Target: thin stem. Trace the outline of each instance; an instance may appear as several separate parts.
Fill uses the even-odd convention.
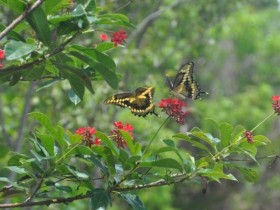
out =
[[[75,146],[73,147],[68,151],[61,157],[56,161],[56,165],[57,164],[62,160],[71,152],[78,146],[81,144],[75,144],[77,145],[73,145]]]
[[[263,123],[267,120],[273,115],[276,113],[274,111],[264,119],[259,123],[252,129],[251,128],[251,132],[252,132]]]
[[[170,117],[169,115],[158,129],[153,137],[145,149],[144,148],[143,155],[147,152],[148,149],[155,139],[155,138],[163,126],[163,124],[164,126],[169,119]]]

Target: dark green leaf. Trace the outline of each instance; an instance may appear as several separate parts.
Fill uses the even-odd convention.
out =
[[[108,147],[104,146],[97,146],[93,148],[93,151],[99,155],[103,158],[107,166],[108,167],[111,174],[115,174],[116,173],[115,168],[115,160],[111,150]]]
[[[176,147],[176,145],[174,141],[169,139],[164,139],[163,142],[167,145],[171,147]]]
[[[14,39],[12,40],[18,41],[25,42],[24,36],[23,38],[19,33],[18,33],[12,30],[13,31],[9,31],[7,35],[7,37],[10,39]],[[3,31],[6,27],[2,24],[0,24],[0,31]]]
[[[68,186],[64,186],[59,184],[60,183],[55,183],[55,185],[54,185],[56,189],[57,189],[64,192],[71,193],[72,193],[72,188]]]
[[[45,45],[50,46],[51,42],[51,33],[46,15],[44,11],[41,7],[37,7],[34,11],[28,14],[26,18],[29,23],[36,33],[37,36],[39,40],[43,42]]]
[[[103,189],[96,189],[91,192],[92,195],[91,200],[91,208],[94,210],[100,209],[102,208],[106,209],[109,204],[111,204],[111,198],[110,193],[109,193]]]
[[[147,208],[145,208],[143,203],[142,202],[139,198],[138,196],[127,193],[122,193],[120,194],[123,199],[135,210],[144,210]]]
[[[86,12],[90,12],[91,13],[95,12],[96,8],[96,4],[95,0],[89,0],[86,5],[85,8]]]
[[[49,154],[52,156],[54,155],[54,150],[55,142],[54,138],[50,135],[44,134],[39,134],[37,135],[40,139],[42,144]]]
[[[133,139],[132,139],[130,134],[124,131],[120,130],[120,132],[122,136],[125,140],[127,143],[129,149],[132,155],[137,155],[135,152],[134,142]]]
[[[178,161],[177,163],[177,160],[169,158],[164,158],[164,159],[153,161],[155,162],[142,162],[140,163],[140,167],[157,167],[170,168],[177,169],[181,172],[183,172],[183,168],[181,164],[180,165]]]

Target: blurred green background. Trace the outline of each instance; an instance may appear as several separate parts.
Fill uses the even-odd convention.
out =
[[[131,123],[135,128],[135,139],[144,143],[148,142],[165,119],[164,113],[160,118],[150,115],[143,119],[132,115],[129,110],[102,104],[105,98],[118,92],[131,91],[140,86],[154,86],[156,90],[154,99],[155,103],[169,96],[169,90],[165,83],[165,74],[175,75],[182,63],[189,61],[195,61],[195,76],[202,90],[208,91],[210,95],[203,95],[203,100],[187,101],[191,113],[182,127],[171,121],[160,131],[154,147],[161,146],[160,139],[169,138],[175,133],[187,131],[196,126],[211,132],[206,118],[212,118],[219,122],[225,121],[235,125],[242,125],[249,130],[272,112],[271,96],[280,93],[280,0],[238,0],[234,1],[224,0],[162,0],[154,1],[144,0],[138,1],[98,0],[96,4],[108,11],[115,11],[127,15],[136,28],[124,28],[129,37],[124,48],[118,47],[110,53],[117,64],[118,71],[122,76],[118,90],[113,90],[104,82],[94,82],[95,95],[86,92],[83,102],[75,106],[68,98],[69,83],[65,82],[59,83],[47,89],[37,90],[40,82],[20,82],[16,86],[0,85],[0,159],[0,167],[3,167],[9,150],[27,153],[30,149],[30,144],[25,138],[35,125],[28,117],[27,112],[39,111],[49,115],[55,123],[59,123],[73,132],[80,126],[92,126],[104,132],[109,132],[115,120]],[[259,171],[259,179],[257,183],[247,183],[239,176],[240,182],[224,181],[220,183],[210,183],[206,194],[202,194],[202,185],[193,183],[186,183],[170,186],[144,190],[138,193],[147,209],[160,210],[204,210],[226,209],[231,210],[278,210],[280,205],[280,161],[267,158],[260,160]],[[272,144],[259,150],[259,157],[274,154],[280,154],[280,120],[275,116],[256,130],[254,134],[262,134],[271,138]],[[88,201],[80,201],[66,205],[52,205],[48,207],[34,207],[31,209],[88,209]],[[15,16],[2,7],[0,17],[3,23],[8,24]],[[99,41],[99,33],[77,41],[91,46]],[[110,210],[129,209],[131,208],[121,201],[116,197]],[[0,176],[5,176],[4,172],[0,172]],[[121,7],[127,3],[127,7]]]

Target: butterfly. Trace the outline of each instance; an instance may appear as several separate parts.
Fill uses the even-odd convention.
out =
[[[167,82],[170,88],[170,94],[174,96],[179,98],[182,99],[190,98],[194,100],[201,98],[201,94],[208,94],[207,92],[201,91],[201,90],[198,84],[194,79],[193,77],[193,73],[194,63],[192,62],[188,62],[181,67],[175,78],[173,82],[172,83],[167,75]]]
[[[137,116],[141,116],[144,117],[149,114],[153,114],[157,115],[154,110],[155,110],[155,106],[152,100],[154,93],[155,89],[152,87],[139,87],[132,93],[122,93],[111,96],[107,98],[103,103],[116,105],[121,107],[125,107],[129,108],[132,113]]]

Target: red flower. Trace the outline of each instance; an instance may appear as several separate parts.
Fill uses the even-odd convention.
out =
[[[109,36],[106,34],[101,33],[103,34],[99,34],[100,39],[103,41],[104,41],[108,40]]]
[[[4,50],[0,50],[0,58],[1,60],[5,58],[5,51]]]
[[[118,44],[122,44],[123,41],[128,37],[124,30],[122,29],[118,32],[114,32],[113,34],[113,38],[112,36],[111,42],[113,42],[115,46],[118,46]]]
[[[113,141],[115,141],[117,145],[117,147],[121,147],[123,148],[128,145],[127,144],[126,140],[124,139],[120,132],[120,130],[127,132],[131,137],[132,139],[134,138],[133,135],[132,130],[133,132],[134,127],[128,123],[124,124],[123,123],[119,121],[120,122],[114,122],[115,129],[112,131],[111,132],[112,137]]]
[[[246,138],[248,143],[253,144],[254,140],[253,139],[253,132],[249,131],[246,131],[243,133],[245,138]]]
[[[83,140],[86,144],[87,146],[91,147],[93,145],[100,145],[101,141],[99,138],[93,136],[96,132],[95,128],[89,127],[82,127],[76,130],[76,134],[77,134],[81,135],[84,139]]]
[[[163,111],[168,115],[175,119],[178,124],[184,124],[186,116],[187,116],[189,112],[182,109],[185,107],[187,107],[187,103],[186,103],[183,101],[176,98],[175,99],[171,98],[166,98],[168,99],[162,99],[158,104],[159,107],[162,108],[162,112]]]
[[[278,95],[274,95],[273,97],[272,95],[272,99],[274,102],[272,104],[273,110],[274,108],[275,113],[277,113],[277,115],[280,115],[280,102],[279,104],[280,100],[280,96]]]

